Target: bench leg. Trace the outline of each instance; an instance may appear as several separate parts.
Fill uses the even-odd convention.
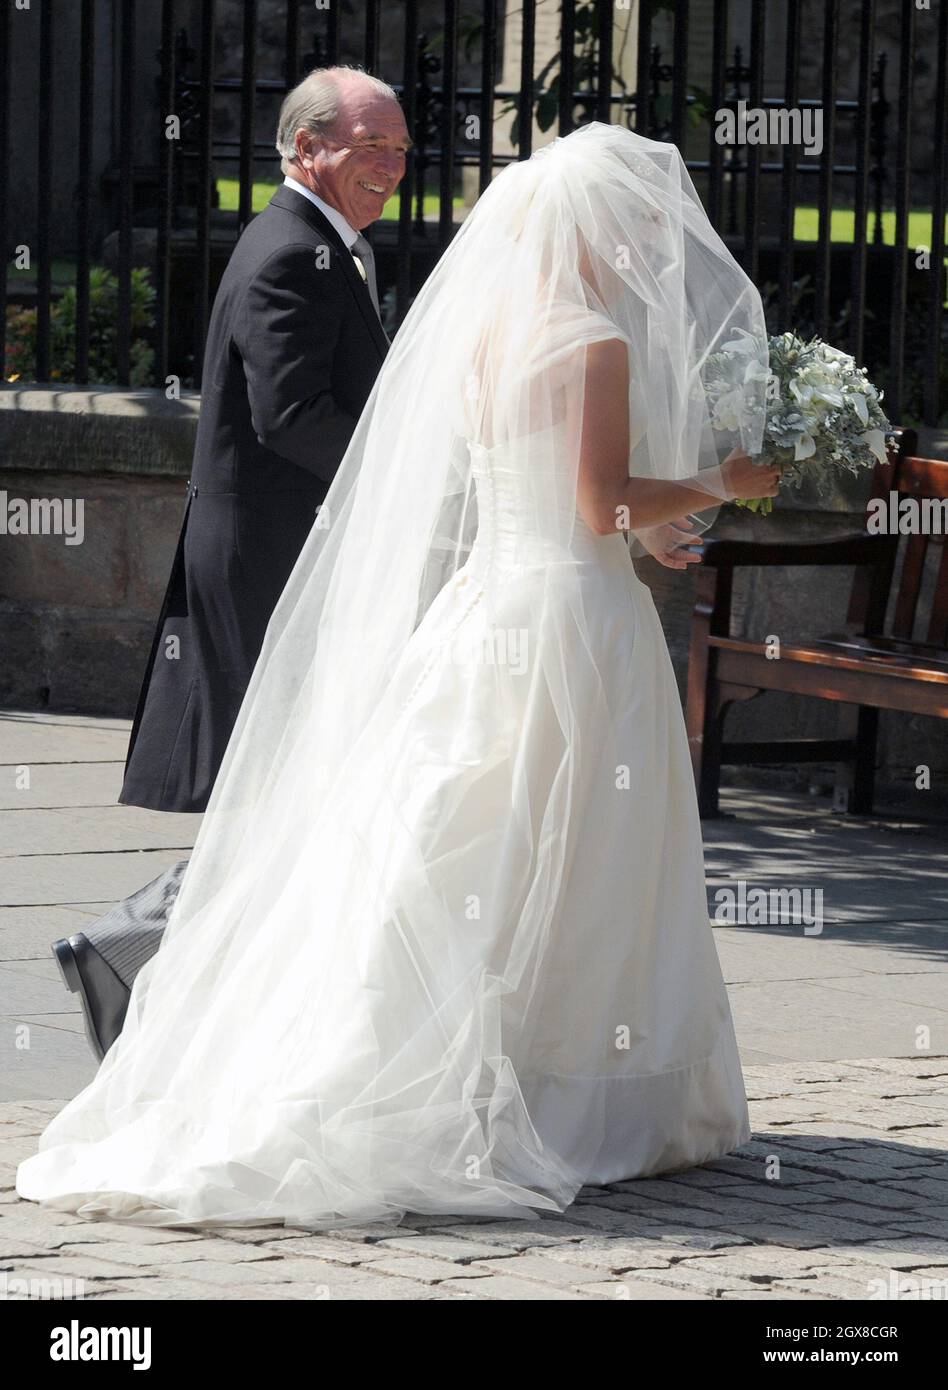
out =
[[[699,812],[701,819],[714,818],[720,816],[719,797],[721,766],[721,752],[723,740],[723,727],[725,708],[717,708],[720,702],[716,686],[712,682],[704,724],[700,762],[698,767],[697,790]]]
[[[690,671],[686,719],[700,818],[707,819],[721,817],[719,794],[724,744],[724,722],[732,703],[756,698],[763,693],[762,688],[718,682],[713,652],[700,681],[693,679],[694,667]]]
[[[685,710],[686,726],[701,819],[715,817],[719,814],[719,791],[723,713],[720,709],[720,692],[714,673],[715,658],[703,641],[693,641],[689,659],[687,696]]]
[[[856,748],[854,760],[854,777],[852,793],[852,810],[855,814],[868,815],[872,814],[874,795],[874,785],[879,715],[879,711],[874,707],[858,706],[856,736]]]
[[[702,787],[707,775],[706,763],[705,733],[708,705],[712,687],[711,658],[707,643],[708,624],[706,613],[704,621],[693,621],[692,635],[687,673],[687,687],[684,713],[689,749],[701,816],[705,815],[702,800]]]

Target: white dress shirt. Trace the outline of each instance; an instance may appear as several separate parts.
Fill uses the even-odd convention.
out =
[[[315,204],[339,234],[347,248],[350,252],[359,234],[357,230],[352,228],[343,215],[336,209],[329,205],[317,195],[304,185],[289,176],[285,176],[284,184],[305,197]]]
[[[344,216],[304,185],[289,176],[285,176],[284,183],[311,201],[323,214],[340,236],[353,258],[354,263],[367,286],[376,312],[381,319],[373,252],[370,244],[357,230],[352,228]]]

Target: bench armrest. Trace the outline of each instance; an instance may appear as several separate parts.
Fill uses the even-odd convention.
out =
[[[863,533],[828,541],[788,542],[744,541],[708,538],[704,539],[702,564],[723,569],[741,566],[820,565],[861,565],[886,563],[890,559],[893,538],[887,535],[874,536]]]

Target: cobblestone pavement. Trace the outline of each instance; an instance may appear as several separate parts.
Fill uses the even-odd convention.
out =
[[[0,1107],[0,1285],[9,1298],[36,1297],[44,1287],[90,1300],[138,1299],[551,1300],[601,1299],[840,1300],[918,1296],[948,1298],[948,1096],[948,1057],[752,1066],[745,1071],[755,1137],[739,1151],[711,1165],[660,1177],[585,1189],[564,1216],[508,1221],[410,1217],[399,1227],[376,1225],[320,1235],[283,1227],[225,1228],[209,1233],[85,1221],[19,1201],[13,1189],[16,1162],[35,1149],[35,1138],[54,1104],[9,1102]]]
[[[725,803],[735,816],[705,825],[709,895],[742,882],[771,890],[802,884],[823,891],[823,924],[817,935],[779,924],[715,927],[715,940],[731,998],[755,1137],[742,1150],[706,1167],[584,1191],[565,1215],[506,1222],[411,1216],[403,1223],[316,1235],[283,1227],[174,1231],[78,1220],[17,1199],[14,1172],[50,1116],[95,1075],[74,997],[65,992],[48,949],[53,938],[75,931],[188,852],[198,819],[116,806],[128,722],[63,716],[0,716],[0,1299],[76,1294],[88,1299],[420,1299],[849,1300],[948,1295],[948,871],[945,828],[895,814],[866,821],[834,817],[808,799],[729,793]]]

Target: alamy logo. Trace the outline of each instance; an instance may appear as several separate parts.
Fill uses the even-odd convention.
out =
[[[948,498],[920,498],[902,494],[894,490],[889,492],[887,497],[877,497],[870,500],[867,510],[866,529],[871,534],[914,535],[937,536],[948,534]]]
[[[715,141],[723,145],[785,146],[801,146],[811,155],[819,155],[823,148],[823,112],[821,108],[749,108],[746,99],[737,100],[736,111],[724,107],[715,113]]]
[[[122,1361],[131,1362],[134,1370],[148,1370],[151,1366],[151,1327],[113,1327],[81,1326],[75,1318],[68,1326],[55,1326],[50,1333],[50,1359],[54,1361]]]
[[[55,1301],[82,1300],[85,1296],[85,1282],[80,1278],[35,1275],[25,1276],[0,1271],[0,1302],[13,1299],[20,1300]]]
[[[11,498],[5,490],[0,490],[0,535],[43,535],[50,534],[63,536],[66,545],[81,545],[84,538],[84,499],[60,498]]]
[[[877,1278],[869,1280],[867,1285],[869,1298],[875,1300],[902,1300],[906,1301],[927,1300],[948,1300],[948,1279],[921,1277],[890,1269],[887,1278]]]
[[[529,658],[528,629],[508,629],[498,628],[469,634],[459,633],[442,644],[439,655],[442,664],[469,667],[491,666],[506,668],[511,674],[520,675],[527,673]]]
[[[745,880],[739,880],[735,888],[730,886],[717,889],[714,895],[716,906],[714,923],[721,925],[803,925],[805,936],[822,934],[823,920],[823,889],[806,887],[778,888],[749,887]]]

